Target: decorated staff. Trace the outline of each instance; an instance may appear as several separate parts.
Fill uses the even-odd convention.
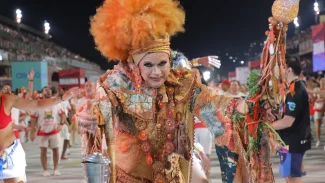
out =
[[[256,71],[252,73],[249,79],[248,84],[250,90],[249,93],[250,112],[246,114],[246,122],[249,142],[247,147],[244,147],[247,157],[246,162],[249,168],[250,182],[274,182],[270,158],[271,151],[275,151],[278,146],[275,144],[277,140],[282,148],[288,148],[271,126],[270,124],[274,119],[272,115],[267,111],[279,109],[285,103],[287,83],[285,74],[286,72],[286,62],[285,58],[286,50],[286,33],[288,29],[288,24],[297,16],[299,8],[299,0],[276,0],[272,7],[272,11],[273,17],[269,17],[269,29],[266,33],[267,38],[261,56],[261,68],[262,74],[260,75]],[[282,117],[282,113],[280,112],[277,117]]]

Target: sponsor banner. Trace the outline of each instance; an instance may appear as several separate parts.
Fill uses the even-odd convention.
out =
[[[58,80],[53,81],[52,78],[53,80],[53,75],[58,74],[59,70],[57,67],[48,65],[48,80],[49,86],[53,86],[57,88],[59,87],[58,76],[56,79]]]
[[[90,70],[100,70],[99,66],[95,64],[91,63],[82,62],[77,60],[68,59],[67,61],[68,65],[70,65],[74,67],[85,69]]]
[[[228,79],[229,81],[236,80],[236,72],[235,71],[233,72],[228,72]]]
[[[255,60],[257,61],[250,61],[249,60],[248,65],[251,70],[255,70],[253,69],[258,70],[260,69],[260,60]]]
[[[249,67],[237,67],[236,70],[236,80],[240,82],[242,84],[246,84],[250,73],[251,72]]]
[[[63,70],[59,71],[59,83],[60,87],[67,89],[74,87],[78,87],[83,88],[85,83],[84,72],[84,70],[80,69],[70,69],[68,70]]]
[[[325,23],[322,23],[318,25],[312,27],[312,31],[313,49],[313,72],[316,72],[325,70],[325,49],[324,45],[325,35]]]
[[[236,72],[234,71],[235,72],[230,72],[228,73],[228,77],[236,77]]]
[[[34,90],[40,90],[44,87],[48,85],[48,67],[47,62],[37,61],[33,62],[11,62],[12,72],[12,89],[15,90],[22,87],[28,88],[28,83],[29,81],[27,76],[29,72],[33,69],[35,73],[34,78],[34,83],[33,81],[34,86]]]

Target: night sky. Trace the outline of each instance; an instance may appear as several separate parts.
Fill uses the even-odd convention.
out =
[[[251,43],[260,41],[259,43],[265,39],[264,33],[268,26],[268,17],[271,16],[271,7],[274,0],[180,0],[186,12],[186,32],[177,36],[172,39],[172,48],[183,52],[190,58],[211,55],[216,55],[220,56],[222,63],[222,72],[234,70],[235,66],[240,66],[239,61],[243,59],[246,63],[248,58],[243,56],[244,52],[248,51]],[[15,9],[20,8],[23,13],[22,23],[43,31],[43,21],[46,20],[51,24],[50,34],[53,36],[51,40],[64,47],[94,62],[99,63],[102,69],[107,69],[113,66],[106,61],[94,47],[93,39],[89,32],[89,17],[95,14],[96,7],[100,6],[103,0],[0,0],[0,14],[12,19],[15,19]],[[314,0],[300,0],[300,12],[301,28],[304,29],[311,26],[314,21],[313,6]],[[229,56],[237,57],[237,62],[233,63]],[[289,36],[293,31],[293,26],[291,23],[290,27]],[[261,51],[262,47],[256,49]]]

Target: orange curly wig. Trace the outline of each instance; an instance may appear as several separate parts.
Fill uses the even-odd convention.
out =
[[[178,1],[171,0],[105,0],[102,6],[97,9],[97,13],[91,19],[91,26],[90,31],[94,38],[98,50],[106,57],[110,60],[117,60],[126,61],[131,50],[142,48],[147,45],[156,40],[163,39],[167,34],[172,36],[179,32],[184,32],[185,14]]]

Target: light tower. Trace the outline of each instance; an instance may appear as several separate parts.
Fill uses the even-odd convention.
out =
[[[295,33],[298,34],[299,34],[299,28],[300,26],[298,17],[297,16],[294,20],[295,29]]]
[[[22,17],[22,11],[20,9],[16,9],[16,21],[19,25],[21,23]]]
[[[315,24],[319,23],[318,22],[318,17],[320,12],[319,3],[318,4],[317,0],[315,0],[314,6],[315,16]]]
[[[44,32],[45,34],[49,34],[50,29],[50,25],[45,19],[44,24]]]

